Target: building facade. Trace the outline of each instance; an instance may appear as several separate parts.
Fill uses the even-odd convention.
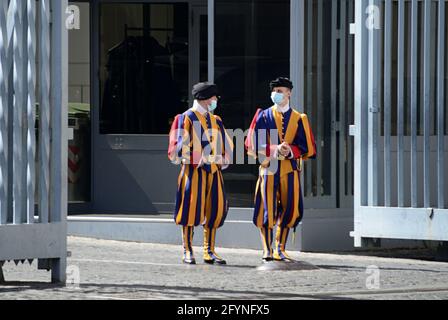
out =
[[[173,117],[193,104],[190,89],[195,82],[210,80],[219,85],[222,97],[218,112],[229,129],[247,129],[256,109],[270,107],[268,82],[278,76],[288,76],[295,82],[292,107],[308,114],[316,138],[318,159],[305,165],[303,175],[304,203],[309,212],[301,230],[308,240],[301,238],[303,249],[307,241],[321,244],[318,248],[346,248],[354,243],[348,233],[353,230],[356,188],[355,159],[356,149],[350,126],[355,124],[357,89],[355,30],[356,0],[269,0],[111,1],[92,0],[72,2],[67,12],[73,28],[69,31],[69,115],[73,136],[69,143],[69,210],[70,214],[167,216],[172,214],[178,169],[166,159],[167,136]],[[378,173],[370,188],[378,206],[424,207],[447,208],[448,188],[440,188],[436,181],[448,179],[445,161],[437,165],[437,154],[445,154],[447,139],[447,105],[445,96],[439,108],[436,103],[440,93],[437,84],[446,89],[447,70],[437,68],[438,38],[443,38],[438,28],[440,1],[428,1],[428,16],[423,15],[426,1],[362,1],[363,11],[357,24],[378,24],[377,61],[371,66],[379,71],[358,80],[367,86],[375,81],[375,101],[374,144],[378,146],[370,156],[369,174]],[[233,166],[223,174],[231,207],[229,218],[250,220],[258,166],[246,164]],[[428,134],[431,166],[424,178],[419,169],[425,157],[424,140]],[[416,51],[420,62],[427,54],[429,63],[412,69],[412,35],[417,35]],[[414,135],[418,139],[417,166],[409,166]],[[424,196],[424,180],[427,175],[433,183],[429,198]],[[432,103],[430,109],[425,109],[425,97],[430,97]],[[388,38],[383,30],[386,26],[392,36]],[[323,243],[322,233],[329,234]],[[410,105],[415,100],[415,111]],[[427,110],[430,118],[425,122]],[[411,177],[417,175],[417,183]]]

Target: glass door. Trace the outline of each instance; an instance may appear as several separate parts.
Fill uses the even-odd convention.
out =
[[[204,20],[206,1],[184,2],[173,0],[169,1],[116,2],[102,1],[97,5],[97,17],[95,45],[98,69],[95,87],[97,108],[94,132],[94,211],[104,213],[171,214],[173,210],[178,168],[170,163],[166,157],[169,130],[175,116],[187,109],[191,103],[191,83],[202,80],[203,68],[206,63],[206,58],[202,53],[207,46],[206,35],[200,27]]]
[[[189,52],[188,15],[188,3],[142,3],[138,4],[110,3],[102,3],[101,9],[100,79],[101,85],[100,134],[165,134],[169,131],[170,120],[188,105],[189,92],[188,87]]]
[[[215,0],[214,35],[215,51],[214,60],[214,68],[215,80],[219,87],[222,97],[217,113],[221,116],[227,129],[244,130],[248,129],[255,113],[258,108],[266,109],[272,105],[269,85],[270,81],[280,76],[289,77],[290,69],[290,0],[265,1],[233,0]],[[235,143],[239,147],[235,149],[235,161],[244,158],[246,164],[234,165],[224,172],[225,185],[230,206],[240,208],[252,208],[255,188],[258,177],[258,165],[250,164],[241,145],[241,141]],[[249,216],[253,209],[249,209]]]

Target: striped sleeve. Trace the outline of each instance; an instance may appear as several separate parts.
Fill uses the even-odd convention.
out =
[[[312,159],[316,159],[316,146],[313,133],[309,124],[308,118],[305,114],[301,114],[301,118],[300,118],[296,137],[294,143],[291,147],[293,153],[293,157],[296,159],[302,158],[303,160]]]
[[[169,136],[168,158],[172,163],[177,164],[181,164],[183,159],[186,159],[190,161],[192,151],[191,149],[192,145],[191,140],[191,125],[189,119],[184,115],[177,115],[174,120],[170,131]]]
[[[234,146],[232,138],[229,136],[227,131],[224,126],[222,119],[219,116],[215,115],[218,124],[220,129],[222,138],[224,142],[223,146],[222,147],[222,155],[224,156],[227,163],[231,163],[231,161],[233,158],[233,154]]]
[[[262,119],[261,115],[262,113],[262,109],[258,109],[251,123],[245,143],[245,147],[247,151],[248,155],[256,159],[257,159],[258,155],[258,134],[258,130],[262,125]]]
[[[178,154],[178,143],[180,140],[180,130],[179,130],[180,115],[177,115],[174,120],[171,127],[169,134],[168,159],[172,162],[176,164],[180,164],[180,160]]]
[[[270,140],[267,125],[264,117],[264,113],[262,109],[258,109],[253,119],[250,127],[248,133],[245,143],[245,147],[247,151],[248,155],[258,160],[259,163],[263,166],[268,165],[271,159],[271,155],[276,146],[271,146],[269,142]]]

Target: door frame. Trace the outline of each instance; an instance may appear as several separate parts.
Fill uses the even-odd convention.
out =
[[[199,65],[199,68],[189,69],[189,88],[192,88],[194,84],[198,83],[200,81],[200,39],[201,27],[200,22],[201,16],[208,14],[206,5],[202,4],[191,4],[189,10],[190,19],[189,38],[189,66],[195,65]],[[190,105],[192,102],[190,100]]]
[[[192,15],[197,10],[201,12],[206,9],[207,4],[207,0],[141,0],[137,1],[133,0],[91,0],[91,102],[92,106],[91,119],[91,199],[87,206],[74,209],[79,212],[87,210],[91,212],[97,211],[97,187],[99,182],[96,174],[101,163],[98,164],[99,154],[105,150],[134,151],[166,151],[168,134],[138,134],[134,135],[124,134],[100,134],[100,101],[101,103],[100,72],[100,6],[105,3],[125,3],[123,4],[154,3],[161,4],[168,3],[188,3],[189,21],[189,43],[191,43],[193,34]],[[192,81],[191,72],[191,45],[189,45],[189,80]],[[167,203],[160,203],[160,207],[164,208],[170,205]],[[199,59],[199,50],[197,56]]]

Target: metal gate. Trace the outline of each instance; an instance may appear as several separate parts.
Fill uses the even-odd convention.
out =
[[[66,247],[67,177],[67,52],[67,31],[65,23],[67,0],[1,0],[0,5],[0,59],[0,234],[0,272],[5,261],[23,262],[38,259],[38,268],[52,270],[52,282],[65,282],[67,252]]]
[[[351,29],[355,36],[355,121],[350,130],[355,140],[354,150],[355,154],[354,180],[355,192],[355,219],[353,235],[357,247],[365,245],[369,238],[378,238],[448,241],[448,188],[444,185],[448,178],[446,167],[448,158],[447,105],[446,95],[447,81],[446,45],[447,27],[445,22],[447,13],[445,0],[404,1],[356,0],[355,5],[355,22]]]
[[[299,75],[303,93],[299,103],[310,119],[317,145],[318,158],[314,161],[305,164],[304,173],[304,199],[308,208],[350,208],[353,204],[353,143],[348,129],[353,120],[353,82],[354,70],[353,49],[354,41],[349,32],[349,26],[354,14],[354,0],[340,0],[336,1],[318,0],[305,0],[302,5],[292,1],[292,21],[304,19],[295,34],[303,33],[299,52],[303,51],[303,76]],[[294,36],[291,41],[293,44],[298,41]],[[296,13],[293,9],[300,5]],[[292,52],[294,58],[296,53]]]

